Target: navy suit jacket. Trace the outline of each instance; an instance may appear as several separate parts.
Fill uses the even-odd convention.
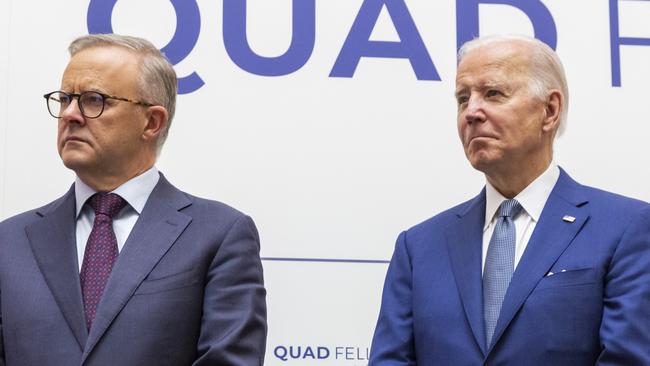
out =
[[[61,198],[41,208],[12,217],[0,223],[0,365],[263,365],[266,333],[266,307],[257,231],[251,218],[221,203],[193,197],[176,189],[161,175],[116,261],[90,331],[85,327],[75,235],[75,199],[73,187]]]
[[[650,365],[650,206],[646,203],[580,185],[562,171],[508,286],[491,345],[485,344],[482,296],[482,240],[485,217],[485,190],[473,199],[438,215],[404,232],[399,236],[384,286],[381,309],[371,349],[370,366],[413,365],[527,365],[561,366],[602,365]],[[573,221],[563,219],[566,215],[574,217]]]

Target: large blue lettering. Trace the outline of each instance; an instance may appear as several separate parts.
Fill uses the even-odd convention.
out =
[[[200,31],[200,12],[196,0],[170,0],[176,12],[177,24],[175,32],[172,38],[166,46],[160,49],[174,66],[187,57],[197,43]],[[117,0],[91,0],[89,6],[87,17],[87,24],[89,33],[93,34],[104,33],[113,33],[112,24],[112,13]],[[196,72],[192,72],[189,76],[183,77],[178,79],[178,92],[181,94],[186,94],[197,90],[203,86],[204,82]]]
[[[223,0],[223,35],[225,48],[231,59],[242,69],[251,73],[264,76],[278,76],[290,74],[301,68],[309,59],[313,51],[315,40],[315,0],[293,0],[292,33],[292,40],[289,48],[283,55],[276,57],[264,57],[256,54],[250,47],[246,33],[246,10],[247,0]]]
[[[650,38],[619,37],[619,21],[618,0],[610,0],[610,30],[611,64],[612,86],[617,87],[621,86],[620,45],[650,46]]]
[[[409,60],[418,80],[440,80],[440,77],[404,1],[405,0],[365,0],[355,20],[330,74],[331,77],[352,77],[361,58],[362,57],[391,58],[401,58]],[[400,39],[400,42],[378,41],[373,41],[369,39],[384,5],[391,18]]]
[[[457,0],[456,4],[457,28],[457,48],[459,48],[466,42],[479,36],[479,4],[496,4],[509,5],[518,8],[528,16],[532,23],[535,37],[548,44],[551,48],[555,49],[557,44],[557,32],[555,23],[551,14],[546,6],[538,0]]]

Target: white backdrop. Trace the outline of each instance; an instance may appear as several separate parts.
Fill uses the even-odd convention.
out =
[[[200,0],[201,32],[193,52],[175,67],[181,77],[196,71],[206,84],[195,92],[179,96],[176,117],[158,165],[172,183],[193,194],[223,201],[253,216],[260,230],[268,295],[269,327],[267,365],[365,365],[387,265],[382,263],[271,260],[277,258],[360,260],[389,260],[397,233],[477,193],[484,179],[466,163],[456,132],[454,90],[456,35],[456,1],[404,0],[442,81],[418,81],[407,59],[362,58],[352,79],[328,77],[364,0],[320,0],[316,2],[316,40],[312,56],[302,68],[286,76],[264,77],[241,70],[227,55],[222,34],[223,0]],[[621,46],[621,87],[612,87],[610,49],[610,3],[604,0],[542,1],[552,14],[557,30],[557,50],[565,64],[572,95],[568,129],[556,146],[556,161],[580,182],[650,201],[649,111],[650,46]],[[48,115],[42,94],[59,88],[61,74],[67,62],[66,45],[77,36],[88,33],[87,18],[89,1],[4,0],[0,8],[0,219],[51,201],[65,192],[74,178],[60,163],[55,147],[56,121]],[[168,0],[119,0],[111,20],[115,32],[144,36],[162,48],[170,40],[177,26],[174,8]],[[253,50],[263,56],[281,56],[291,44],[291,0],[248,0],[248,38]],[[527,14],[512,6],[481,4],[480,8],[480,33],[533,33],[533,26]],[[621,36],[650,38],[650,1],[619,1]],[[384,8],[372,35],[371,40],[400,41],[392,21]]]

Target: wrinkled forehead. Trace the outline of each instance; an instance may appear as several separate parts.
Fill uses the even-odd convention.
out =
[[[112,89],[131,89],[136,86],[140,71],[141,59],[137,54],[121,47],[114,47],[98,46],[82,50],[72,56],[62,76],[62,86],[71,91],[73,91],[68,89],[95,89],[98,91],[106,92]]]
[[[477,78],[485,79],[489,79],[493,78],[510,80],[529,77],[531,72],[531,62],[532,60],[530,47],[526,44],[514,41],[507,42],[494,42],[485,44],[472,49],[465,54],[458,65],[456,80],[457,85],[472,81]]]

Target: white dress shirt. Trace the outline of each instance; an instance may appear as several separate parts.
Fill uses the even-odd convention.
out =
[[[113,219],[113,228],[116,236],[118,248],[120,252],[154,188],[159,179],[159,174],[156,168],[153,167],[145,172],[129,180],[111,192],[119,195],[128,203]],[[86,201],[97,192],[77,177],[75,181],[76,213],[76,237],[79,271],[82,265],[86,244],[91,232],[95,216],[94,211],[90,205],[85,205]]]
[[[518,201],[523,208],[514,220],[515,227],[516,231],[515,268],[521,258],[538,221],[548,198],[560,175],[560,171],[557,165],[552,161],[547,169],[514,198]],[[485,222],[483,230],[482,263],[483,270],[490,240],[496,223],[498,218],[498,210],[502,202],[508,199],[501,195],[488,181],[486,184],[486,207]]]

